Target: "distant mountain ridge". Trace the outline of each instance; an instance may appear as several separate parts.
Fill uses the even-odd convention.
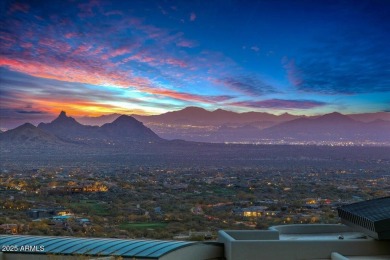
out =
[[[144,116],[138,115],[132,115],[137,119],[145,123],[160,123],[181,124],[204,125],[213,125],[236,124],[243,124],[268,121],[281,122],[299,118],[302,116],[296,116],[286,113],[279,116],[262,112],[248,112],[240,113],[219,109],[212,111],[197,107],[188,107],[177,111],[169,112],[159,115]]]
[[[378,112],[374,113],[370,113],[352,114],[348,114],[346,115],[355,120],[368,123],[376,120],[390,121],[390,112]]]
[[[84,125],[97,126],[101,126],[107,123],[110,123],[117,119],[117,118],[121,116],[121,114],[113,113],[115,114],[111,114],[94,117],[82,116],[84,117],[76,117],[76,120],[80,123]]]
[[[106,123],[101,126],[83,125],[72,117],[68,117],[63,110],[58,117],[49,123],[40,123],[37,128],[30,124],[0,134],[0,140],[10,140],[34,142],[53,143],[64,142],[93,144],[125,144],[131,142],[145,143],[150,142],[159,142],[165,140],[181,139],[186,141],[213,142],[221,143],[226,142],[267,143],[312,143],[333,142],[390,143],[390,121],[382,120],[390,114],[383,113],[344,115],[336,112],[319,116],[306,117],[287,114],[275,115],[255,112],[237,113],[220,109],[210,111],[195,107],[189,107],[184,109],[155,116],[130,116],[114,114],[100,117],[96,120],[116,118],[112,122]],[[360,118],[366,121],[360,121],[353,118]]]
[[[390,122],[384,121],[366,123],[357,121],[345,115],[334,112],[335,113],[328,114],[315,118],[302,118],[282,123],[278,125],[262,130],[261,134],[263,138],[282,139],[287,139],[299,141],[356,141],[360,140],[385,141],[390,141]]]
[[[264,112],[247,112],[239,113],[222,109],[218,109],[211,111],[198,107],[187,107],[180,110],[165,113],[158,115],[142,115],[132,114],[132,116],[145,124],[152,123],[162,123],[179,124],[188,123],[194,125],[214,125],[219,126],[223,125],[246,124],[250,123],[251,124],[270,122],[278,123],[292,120],[303,117],[319,117],[322,115],[316,116],[299,116],[286,113],[280,115],[276,115]],[[97,126],[101,126],[106,123],[110,123],[122,115],[115,113],[116,114],[111,114],[94,117],[89,117],[85,116],[76,118],[77,122],[86,125]],[[390,112],[374,112],[376,113],[345,114],[352,119],[363,122],[371,122],[377,120],[381,120],[390,121]]]

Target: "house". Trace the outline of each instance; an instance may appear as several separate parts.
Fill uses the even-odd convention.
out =
[[[0,226],[0,231],[1,233],[10,234],[17,234],[18,232],[18,225],[16,224],[3,224],[1,225]]]

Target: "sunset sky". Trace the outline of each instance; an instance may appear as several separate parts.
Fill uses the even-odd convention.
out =
[[[158,1],[146,0],[112,1],[95,0],[85,1],[64,0],[56,1],[1,1],[0,112],[2,126],[12,126],[21,122],[53,119],[62,109],[72,116],[95,116],[112,113],[131,114],[159,114],[194,105],[210,110],[221,108],[237,112],[260,111],[278,114],[285,113],[314,115],[332,112],[351,113],[390,111],[390,1],[344,1],[280,0],[258,1],[221,0],[201,1]]]

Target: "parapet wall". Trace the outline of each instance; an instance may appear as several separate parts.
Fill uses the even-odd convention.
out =
[[[361,256],[390,255],[390,245],[389,241],[378,241],[370,238],[350,239],[337,239],[337,234],[351,231],[351,229],[343,225],[288,225],[274,227],[269,230],[241,231],[230,230],[224,231],[219,231],[218,242],[224,243],[225,258],[228,260],[251,259],[261,260],[262,259],[284,260],[303,259],[331,259],[332,252],[337,252],[343,255],[352,256]],[[335,233],[335,239],[321,239],[321,233]],[[282,234],[296,234],[296,239],[290,237],[287,241],[282,239]],[[305,239],[307,234],[318,234],[314,240]],[[304,239],[300,238],[300,234]]]

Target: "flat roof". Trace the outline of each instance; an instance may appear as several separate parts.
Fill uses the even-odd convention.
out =
[[[110,238],[89,238],[67,237],[43,236],[9,235],[0,235],[0,246],[10,246],[17,245],[19,250],[15,253],[53,254],[72,255],[111,256],[131,257],[149,259],[156,259],[168,253],[183,247],[195,244],[195,242],[177,241],[149,240],[118,239]],[[44,249],[43,251],[36,250],[35,252],[22,250],[21,246],[27,246],[31,247],[35,246],[39,249],[42,245]]]

